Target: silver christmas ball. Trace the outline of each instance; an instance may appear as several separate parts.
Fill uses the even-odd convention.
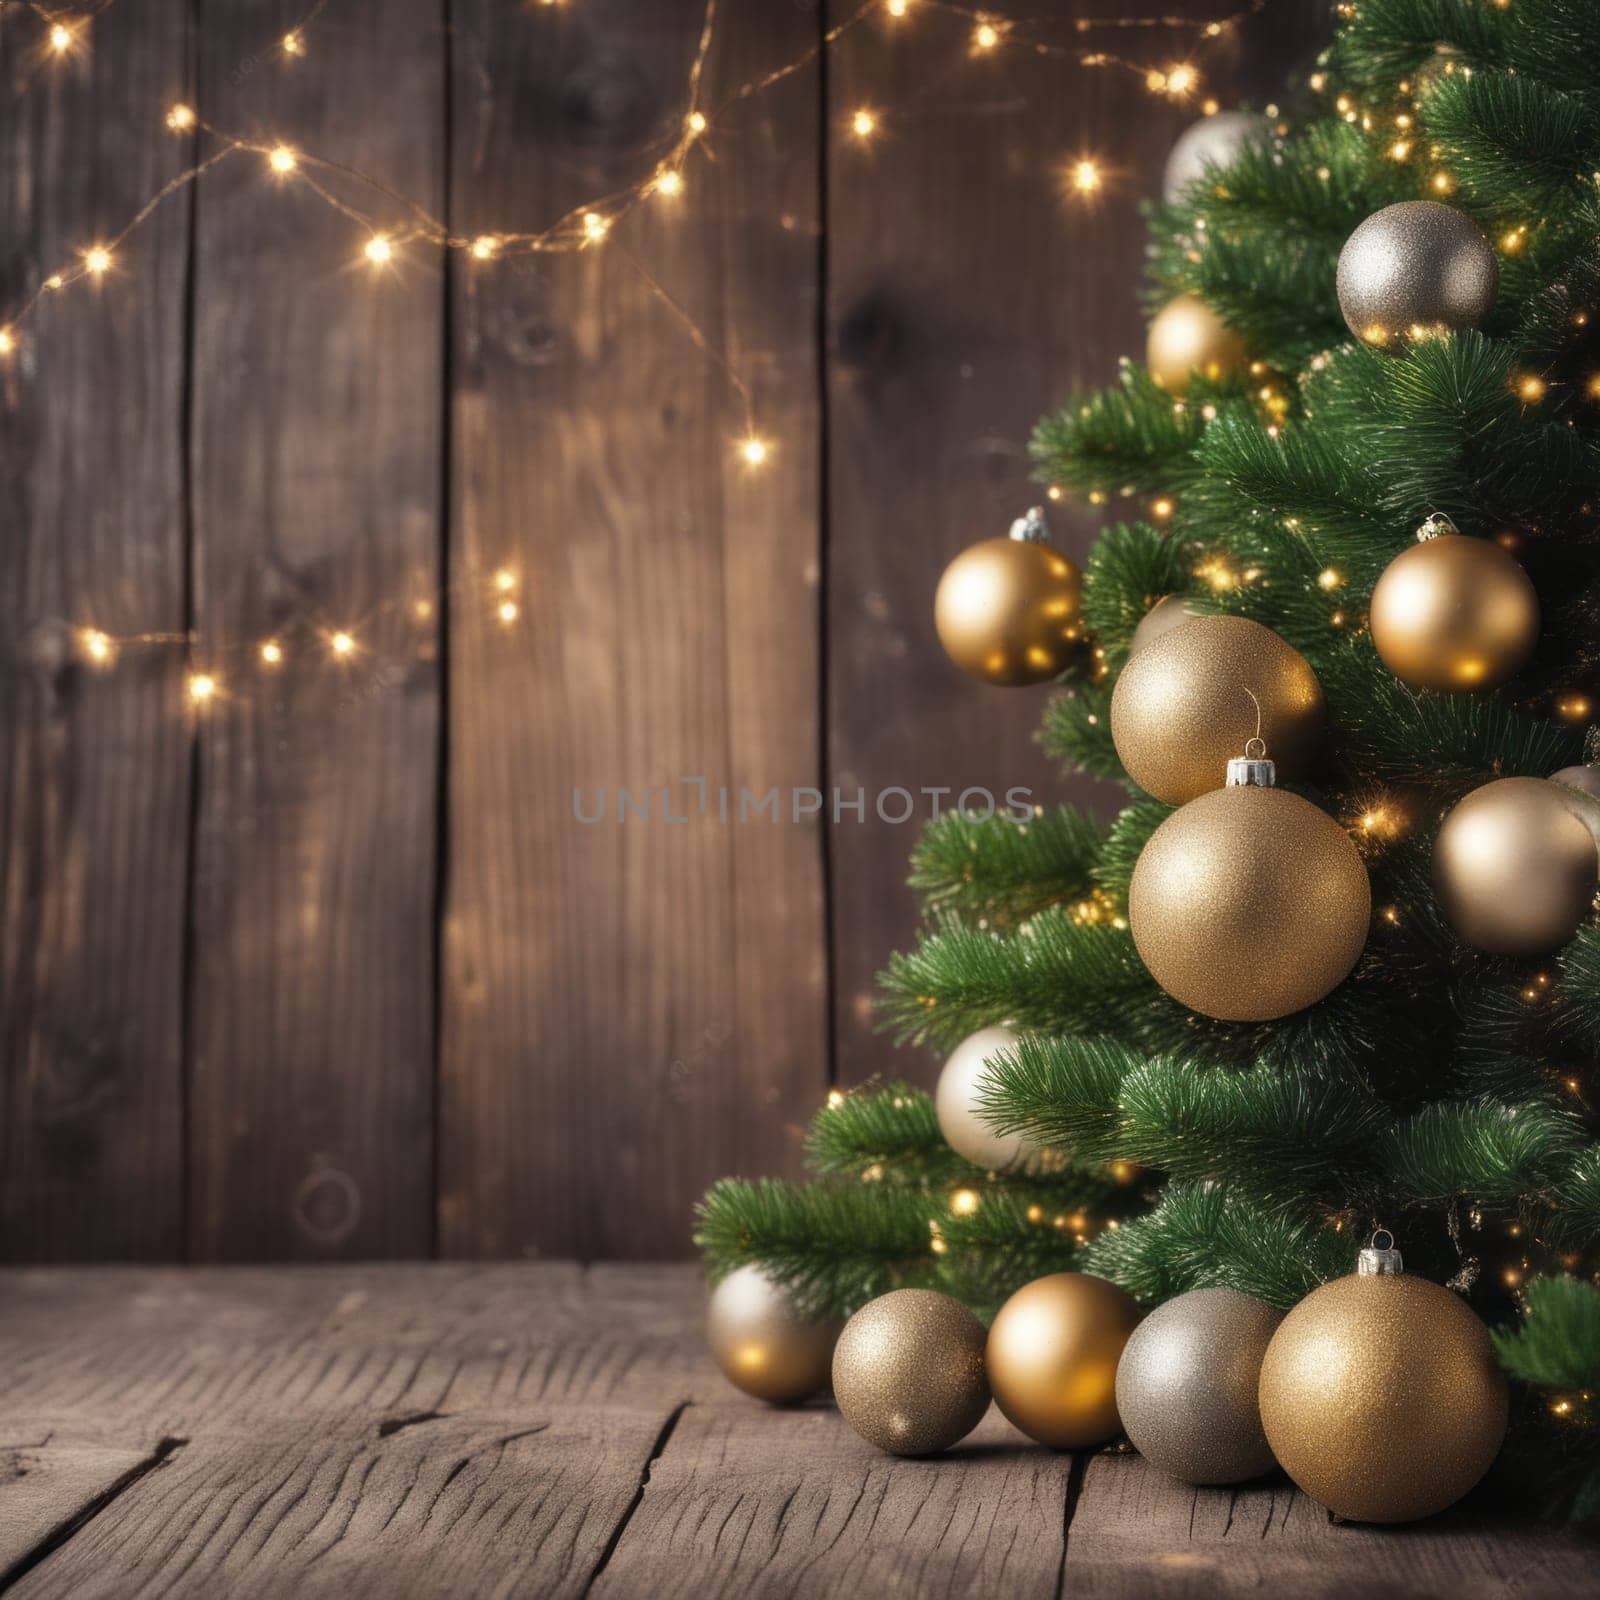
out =
[[[748,1395],[777,1404],[798,1403],[828,1385],[833,1351],[843,1322],[807,1320],[798,1314],[787,1294],[755,1265],[745,1265],[728,1274],[711,1294],[707,1317],[707,1335],[715,1361],[728,1380]]]
[[[1258,1387],[1263,1355],[1284,1314],[1259,1300],[1228,1288],[1204,1288],[1181,1295],[1152,1311],[1129,1337],[1116,1370],[1116,1403],[1123,1427],[1133,1445],[1154,1465],[1193,1485],[1235,1483],[1259,1476],[1275,1465],[1260,1419]]]
[[[1498,286],[1498,267],[1490,241],[1475,221],[1450,206],[1427,200],[1397,203],[1374,213],[1354,230],[1341,251],[1337,272],[1337,294],[1342,312],[1353,335],[1375,348],[1395,350],[1414,340],[1479,326],[1494,307]]]
[[[1178,201],[1191,184],[1202,177],[1208,168],[1227,168],[1248,145],[1269,142],[1273,127],[1267,118],[1255,113],[1232,111],[1205,117],[1190,126],[1175,142],[1168,156],[1163,177],[1163,196],[1168,205]]]
[[[1600,799],[1600,766],[1592,765],[1580,765],[1562,769],[1551,775],[1552,781],[1574,787]]]
[[[977,1166],[997,1171],[1028,1165],[1037,1157],[1038,1150],[1019,1135],[999,1136],[978,1115],[976,1102],[980,1081],[987,1071],[986,1060],[1016,1045],[1019,1035],[1002,1024],[980,1030],[959,1044],[942,1069],[935,1092],[935,1106],[940,1129],[952,1149]]]

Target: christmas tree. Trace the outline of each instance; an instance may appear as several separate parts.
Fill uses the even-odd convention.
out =
[[[964,1112],[896,1082],[832,1096],[810,1132],[811,1184],[725,1180],[704,1201],[698,1238],[714,1273],[755,1262],[810,1313],[837,1315],[902,1284],[946,1289],[987,1317],[1021,1283],[1066,1268],[1106,1276],[1150,1306],[1198,1286],[1231,1286],[1283,1308],[1351,1268],[1355,1248],[1378,1226],[1402,1238],[1409,1268],[1469,1294],[1517,1385],[1512,1444],[1561,1513],[1592,1518],[1600,1508],[1600,1144],[1600,928],[1594,927],[1596,748],[1586,731],[1600,684],[1600,13],[1591,0],[1367,0],[1341,7],[1337,35],[1286,117],[1203,122],[1150,215],[1150,359],[1038,425],[1033,454],[1049,494],[1128,504],[1135,517],[1105,528],[1066,600],[1072,622],[1031,640],[1040,672],[1058,681],[1041,737],[1065,765],[1129,785],[1130,803],[1109,823],[1061,806],[1028,817],[944,815],[928,827],[911,860],[928,927],[882,974],[882,1019],[901,1041],[942,1053],[978,1054]],[[996,638],[987,676],[1027,679],[1027,641]],[[1250,796],[1270,772],[1225,769],[1258,731],[1282,789]]]

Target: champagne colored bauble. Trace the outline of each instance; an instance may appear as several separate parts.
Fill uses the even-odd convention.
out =
[[[1130,639],[1129,656],[1135,654],[1146,645],[1183,623],[1203,614],[1190,609],[1187,600],[1182,595],[1168,595],[1158,600],[1145,614],[1136,627]]]
[[[936,1453],[959,1441],[979,1423],[989,1403],[990,1393],[984,1369],[985,1330],[970,1310],[950,1296],[924,1289],[902,1289],[883,1295],[858,1310],[846,1324],[833,1354],[832,1381],[837,1404],[846,1421],[867,1441],[890,1453],[910,1456]]]
[[[1074,562],[1036,537],[1011,536],[985,540],[960,553],[944,570],[935,599],[935,622],[940,641],[951,660],[974,677],[998,686],[1032,685],[1057,677],[1068,665],[1080,635],[1081,576]]]
[[[1498,267],[1491,243],[1476,222],[1455,208],[1430,200],[1400,202],[1377,211],[1354,230],[1341,250],[1337,271],[1337,296],[1348,327],[1355,336],[1375,348],[1397,350],[1416,340],[1479,326],[1493,309],[1498,289]]]
[[[1492,688],[1512,678],[1531,656],[1539,638],[1539,606],[1535,588],[1516,559],[1490,540],[1445,534],[1425,539],[1402,552],[1386,567],[1373,592],[1370,609],[1370,630],[1380,658],[1395,675],[1414,687],[1468,692]]]
[[[1169,154],[1163,174],[1163,198],[1169,205],[1180,200],[1187,189],[1210,169],[1223,169],[1230,165],[1247,146],[1268,144],[1272,135],[1272,125],[1266,117],[1255,113],[1233,111],[1214,114],[1195,122],[1178,137]]]
[[[1007,1026],[995,1026],[977,1031],[956,1047],[940,1073],[934,1102],[940,1129],[947,1143],[962,1157],[980,1167],[1000,1171],[1029,1164],[1038,1150],[1019,1135],[1001,1136],[993,1132],[977,1111],[979,1083],[985,1077],[987,1060],[1015,1046],[1019,1036]]]
[[[834,1347],[842,1325],[840,1321],[814,1321],[799,1316],[787,1294],[754,1265],[742,1266],[723,1278],[710,1297],[707,1320],[708,1339],[718,1367],[734,1386],[756,1398],[780,1404],[802,1401],[828,1385]]]
[[[1203,1288],[1179,1296],[1155,1309],[1134,1331],[1123,1352],[1116,1374],[1116,1402],[1122,1425],[1134,1447],[1155,1466],[1193,1485],[1237,1483],[1262,1475],[1276,1464],[1261,1424],[1258,1393],[1262,1360],[1284,1314],[1254,1297],[1226,1288]]]
[[[1436,1283],[1398,1272],[1398,1251],[1365,1250],[1360,1273],[1322,1285],[1288,1313],[1268,1347],[1260,1379],[1260,1408],[1266,1436],[1280,1465],[1306,1494],[1346,1520],[1385,1523],[1410,1521],[1444,1510],[1474,1486],[1491,1464],[1505,1437],[1508,1411],[1507,1381],[1496,1365],[1487,1328],[1462,1299]],[[1369,1257],[1394,1257],[1393,1266],[1373,1266]]]
[[[1597,802],[1590,795],[1560,783],[1525,776],[1496,780],[1469,793],[1445,818],[1434,844],[1433,874],[1436,897],[1460,940],[1487,953],[1515,956],[1544,955],[1569,941],[1590,912],[1600,875],[1595,834]]]
[[[1300,797],[1275,787],[1222,788],[1193,800],[1165,820],[1146,844],[1135,866],[1128,897],[1129,924],[1138,953],[1156,982],[1182,1005],[1208,1016],[1229,1021],[1265,1021],[1292,1014],[1322,999],[1347,977],[1362,952],[1369,928],[1371,899],[1368,875],[1350,837],[1332,818]]]
[[[1223,784],[1227,761],[1257,732],[1257,701],[1260,708],[1260,734],[1284,778],[1298,779],[1308,770],[1323,736],[1325,713],[1322,690],[1310,663],[1272,630],[1247,618],[1200,615],[1145,643],[1124,667],[1116,682],[1111,709],[1112,736],[1120,760],[1133,781],[1160,800],[1177,806]]]
[[[1589,795],[1600,798],[1600,766],[1590,765],[1581,765],[1562,769],[1551,775],[1551,781],[1564,784],[1578,789]]]
[[[1061,1449],[1090,1448],[1105,1443],[1120,1431],[1116,1399],[1116,1365],[1140,1315],[1137,1304],[1123,1289],[1103,1278],[1065,1271],[1038,1279],[1018,1290],[1003,1305],[990,1328],[987,1347],[988,1378],[1000,1410],[1016,1427],[1039,1442]]]
[[[1249,359],[1245,344],[1203,300],[1184,293],[1168,303],[1153,319],[1147,335],[1147,367],[1155,383],[1177,398],[1185,395],[1195,374],[1214,382],[1244,367]]]

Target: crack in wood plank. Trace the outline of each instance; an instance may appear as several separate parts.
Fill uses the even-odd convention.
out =
[[[653,1444],[641,1471],[639,1482],[634,1494],[608,1539],[581,1592],[584,1597],[589,1594],[611,1560],[629,1524],[644,1498],[654,1464],[662,1456],[672,1435],[691,1402],[683,1400],[667,1417]]]
[[[1088,1456],[1080,1452],[1073,1454],[1068,1474],[1063,1500],[1062,1542],[1055,1586],[1055,1600],[1062,1600],[1065,1589],[1066,1569],[1072,1522],[1081,1498],[1088,1465]]]
[[[0,1594],[5,1593],[62,1547],[116,1500],[151,1472],[157,1470],[178,1450],[188,1443],[187,1438],[162,1437],[150,1452],[13,1562],[0,1576]]]

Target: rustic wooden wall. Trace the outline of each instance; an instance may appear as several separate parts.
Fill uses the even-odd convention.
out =
[[[894,784],[1096,799],[1053,772],[1031,743],[1043,696],[981,689],[946,666],[931,635],[930,595],[944,561],[1034,499],[1023,446],[1034,416],[1138,345],[1139,196],[1186,117],[1130,77],[1013,50],[974,60],[963,15],[934,7],[901,22],[875,15],[803,70],[739,105],[688,168],[684,195],[642,206],[601,250],[485,263],[412,241],[386,274],[359,266],[361,228],[252,159],[225,162],[170,200],[97,284],[47,299],[1,370],[4,536],[0,543],[0,1229],[0,1255],[20,1259],[682,1254],[694,1196],[720,1172],[794,1171],[802,1123],[830,1084],[889,1068],[928,1082],[935,1064],[894,1055],[870,1027],[872,973],[915,924],[902,877],[914,829],[875,821],[870,796]],[[178,98],[226,130],[357,164],[468,235],[540,226],[576,202],[638,182],[679,128],[703,0],[333,0],[312,19],[301,59],[274,48],[305,0],[123,0],[95,10],[81,50],[45,61],[33,8],[0,7],[0,308],[24,299],[53,264],[113,230],[205,146],[162,125]],[[705,103],[811,50],[859,4],[724,1]],[[1317,27],[1313,0],[1283,0],[1249,25],[1217,88],[1269,87]],[[720,821],[727,790],[865,789],[868,818]],[[746,405],[689,340],[645,272],[745,374],[772,460],[754,474],[735,455]],[[1095,210],[1062,202],[1062,166],[1088,148],[1109,158],[1118,183]],[[84,659],[73,630],[93,626],[127,640],[109,670]],[[654,793],[652,820],[615,821],[619,788]],[[209,707],[188,706],[185,674],[206,670],[223,686]],[[521,615],[502,624],[490,574],[510,571]],[[848,129],[858,106],[879,111],[881,134],[863,145]],[[579,823],[573,799],[605,790],[607,821]],[[1061,542],[1081,550],[1093,525],[1063,513]],[[1210,0],[1166,0],[1165,10],[1211,16]]]

